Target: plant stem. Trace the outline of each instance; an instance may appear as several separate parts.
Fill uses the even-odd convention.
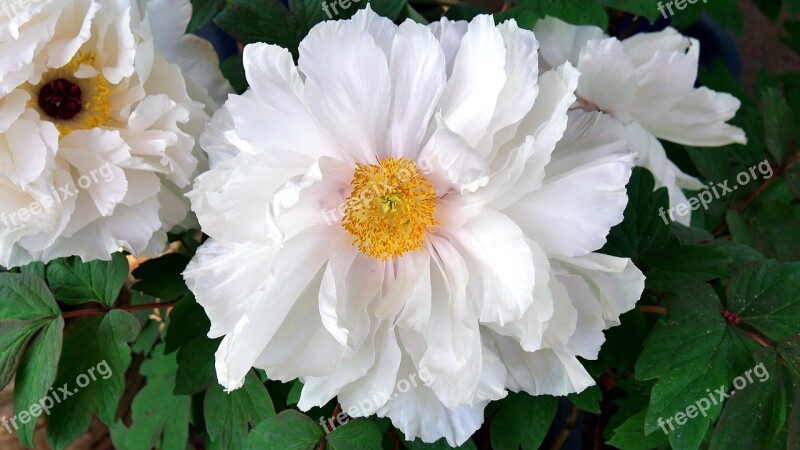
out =
[[[645,313],[651,313],[665,315],[667,314],[667,308],[659,306],[651,305],[641,305],[637,307],[639,308],[638,309]]]
[[[157,303],[134,305],[128,305],[115,308],[98,308],[84,309],[63,313],[62,316],[65,319],[85,316],[105,314],[115,309],[126,311],[134,311],[159,308],[170,307],[177,303],[178,299],[173,301]]]

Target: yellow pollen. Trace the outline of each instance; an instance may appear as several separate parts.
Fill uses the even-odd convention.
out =
[[[363,254],[383,261],[400,256],[408,252],[421,250],[426,232],[431,232],[438,223],[434,218],[436,194],[431,184],[411,160],[404,158],[387,158],[379,159],[378,164],[366,165],[357,164],[351,184],[353,189],[345,204],[342,224],[345,230],[353,236],[355,245]]]
[[[112,120],[108,98],[111,92],[111,86],[102,74],[89,78],[80,78],[75,75],[82,67],[89,66],[96,69],[96,54],[92,52],[78,52],[69,63],[59,68],[50,70],[44,74],[40,83],[36,85],[28,85],[27,90],[31,93],[30,107],[39,111],[43,119],[52,121],[58,130],[61,138],[76,130],[87,130],[109,124]],[[82,92],[82,103],[80,112],[69,120],[63,120],[47,116],[42,110],[37,102],[40,89],[47,84],[60,79],[64,79],[78,86]]]

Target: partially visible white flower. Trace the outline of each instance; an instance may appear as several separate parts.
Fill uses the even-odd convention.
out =
[[[164,59],[159,48],[179,56],[182,38],[154,40],[149,16],[174,17],[173,9],[190,10],[189,0],[160,5],[158,11],[147,9],[144,1],[108,0],[44,0],[0,23],[0,192],[0,266],[16,266],[36,260],[47,261],[62,256],[77,255],[85,260],[106,259],[121,247],[135,254],[154,254],[164,249],[167,231],[191,217],[184,194],[198,168],[200,151],[195,141],[217,104],[208,98],[207,89],[225,89],[213,83],[203,87],[194,83],[191,96],[180,68]],[[170,23],[182,33],[186,24]]]
[[[287,381],[300,377],[305,382],[298,406],[305,410],[337,397],[344,411],[354,416],[387,416],[409,438],[462,444],[482,424],[485,404],[505,396],[508,390],[557,395],[579,392],[595,383],[577,358],[596,359],[605,329],[619,323],[619,315],[633,307],[644,287],[644,276],[629,260],[598,254],[611,227],[620,222],[627,200],[625,188],[634,164],[622,124],[602,113],[568,113],[580,75],[569,63],[539,74],[536,37],[510,21],[496,27],[491,16],[479,16],[469,23],[443,20],[427,27],[408,21],[398,26],[366,9],[347,20],[317,24],[301,43],[297,67],[287,49],[256,43],[244,49],[244,66],[251,90],[231,98],[214,116],[202,140],[213,168],[197,178],[190,199],[205,232],[213,238],[203,245],[183,275],[211,320],[210,337],[224,337],[216,356],[217,379],[228,390],[239,388],[251,367],[264,368],[271,379]]]
[[[715,147],[734,143],[745,144],[746,138],[744,131],[725,122],[733,118],[740,106],[740,101],[727,93],[718,93],[704,87],[695,88],[698,66],[699,42],[684,36],[671,27],[659,32],[638,34],[622,41],[608,36],[599,28],[591,26],[573,26],[551,16],[538,22],[534,30],[542,46],[540,53],[544,69],[558,66],[569,60],[582,74],[578,85],[576,106],[588,111],[604,111],[626,124],[630,148],[638,154],[637,164],[647,168],[654,174],[658,185],[668,187],[671,207],[688,201],[681,189],[697,190],[706,186],[698,180],[684,173],[668,159],[665,151],[658,139],[699,147]],[[675,214],[676,219],[683,224],[689,224],[690,215],[682,216]]]

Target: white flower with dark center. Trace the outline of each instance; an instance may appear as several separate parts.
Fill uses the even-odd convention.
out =
[[[683,36],[671,27],[659,32],[638,34],[622,41],[608,36],[599,28],[591,26],[574,26],[554,18],[549,17],[538,22],[534,30],[542,46],[540,53],[545,71],[548,67],[557,67],[569,60],[582,74],[576,93],[578,98],[574,108],[608,113],[625,124],[630,148],[638,155],[637,163],[651,171],[656,179],[658,187],[667,186],[672,207],[688,202],[681,189],[696,190],[704,188],[704,184],[695,178],[684,173],[670,160],[658,139],[699,147],[714,147],[736,143],[747,143],[743,130],[725,123],[734,117],[740,106],[740,101],[727,93],[719,93],[704,87],[695,88],[698,67],[699,41]],[[689,224],[690,215],[674,214],[675,219],[684,224]]]
[[[43,0],[0,20],[0,204],[0,266],[16,266],[36,260],[47,261],[61,256],[78,255],[85,260],[106,259],[121,247],[135,254],[156,254],[164,248],[167,231],[191,216],[184,194],[201,162],[195,154],[196,140],[215,105],[208,92],[220,95],[228,85],[212,74],[188,85],[179,67],[165,60],[158,48],[178,59],[188,60],[187,51],[195,54],[195,65],[207,59],[217,60],[209,46],[181,36],[192,11],[188,0],[175,2],[108,0]],[[155,42],[150,17],[172,18],[171,31],[159,30]]]
[[[400,27],[366,9],[350,20],[318,24],[301,43],[297,67],[287,49],[256,43],[245,48],[244,65],[251,89],[242,96],[232,96],[214,117],[203,140],[213,168],[198,178],[189,196],[204,230],[211,236],[188,267],[184,277],[212,321],[211,337],[225,336],[216,356],[217,379],[228,390],[238,389],[251,367],[263,368],[272,380],[303,379],[304,385],[299,405],[303,410],[337,399],[351,416],[388,416],[409,440],[418,437],[429,442],[445,437],[451,445],[462,444],[481,424],[486,403],[505,396],[509,390],[558,395],[581,391],[594,383],[577,358],[596,358],[607,328],[635,304],[644,286],[643,275],[627,260],[599,254],[611,226],[621,221],[634,156],[626,149],[624,126],[604,114],[569,115],[579,74],[569,63],[538,75],[537,40],[510,20],[496,27],[491,16],[479,16],[469,23],[443,20],[427,27],[407,20]]]

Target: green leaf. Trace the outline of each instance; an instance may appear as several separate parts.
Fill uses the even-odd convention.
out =
[[[300,380],[295,380],[292,385],[290,390],[287,396],[286,403],[288,405],[296,405],[299,401],[302,393],[303,385]]]
[[[762,93],[761,97],[763,105],[764,117],[765,141],[768,150],[774,159],[782,163],[786,160],[788,156],[794,153],[792,146],[795,139],[796,131],[794,125],[794,120],[791,109],[787,101],[777,89],[770,88]]]
[[[418,438],[411,442],[406,442],[405,445],[408,450],[477,450],[476,446],[472,440],[468,440],[460,446],[456,447],[452,447],[447,443],[445,439],[441,439],[433,443],[424,443]]]
[[[790,380],[789,386],[793,399],[791,403],[791,408],[787,423],[787,448],[791,449],[800,448],[800,336],[795,336],[778,344],[777,351],[786,365]]]
[[[658,323],[645,342],[643,351],[636,365],[635,372],[637,380],[659,379],[652,390],[650,404],[645,422],[645,433],[658,432],[664,421],[671,421],[674,415],[708,395],[708,391],[728,385],[732,379],[751,364],[749,358],[754,344],[745,337],[742,332],[728,325],[721,314],[722,306],[714,290],[707,284],[688,282],[679,290],[677,298],[669,303],[667,319]],[[719,414],[721,405],[710,405],[705,416],[692,419],[670,422],[670,441],[674,448],[695,449],[699,447],[712,420]]]
[[[614,256],[631,258],[637,263],[649,252],[653,252],[663,247],[667,242],[670,236],[670,225],[664,221],[663,217],[669,218],[667,211],[669,207],[667,188],[660,188],[654,191],[655,181],[651,173],[645,169],[636,167],[627,186],[629,200],[625,209],[623,222],[612,228],[602,252]]]
[[[656,20],[660,13],[656,5],[653,0],[595,0],[595,3],[601,6],[612,8],[622,11],[628,12],[636,16],[644,17],[652,23]]]
[[[773,261],[766,261],[745,266],[734,275],[727,289],[728,305],[729,309],[741,318],[744,323],[755,329],[767,337],[779,341],[800,334],[800,263],[780,264]]]
[[[172,449],[180,449],[185,447],[189,437],[189,425],[191,409],[191,398],[187,396],[177,396],[172,394],[177,368],[176,355],[163,355],[164,345],[160,344],[154,348],[151,359],[146,360],[139,371],[146,379],[146,385],[136,396],[132,404],[132,422],[129,429],[119,422],[111,428],[111,435],[116,448],[129,450]]]
[[[376,13],[393,21],[397,19],[406,7],[407,3],[405,0],[370,0],[369,3],[372,8]],[[459,3],[454,6],[460,5]],[[357,4],[359,2],[353,2]],[[318,1],[314,3],[319,3]]]
[[[648,257],[641,263],[646,269],[648,287],[659,292],[671,292],[683,282],[692,280],[707,281],[729,275],[731,270],[732,260],[723,248],[713,245],[683,245],[671,247]]]
[[[355,419],[335,428],[327,437],[328,446],[333,450],[369,450],[381,448],[382,434],[376,423],[363,419]]]
[[[165,340],[166,342],[165,353],[169,354],[176,351],[196,339],[206,336],[210,328],[211,324],[203,309],[191,295],[176,303],[169,316]]]
[[[448,9],[445,15],[449,20],[461,20],[470,21],[477,16],[488,13],[485,10],[481,9],[474,5],[464,2],[459,2]]]
[[[48,264],[46,273],[48,282],[54,294],[59,301],[71,305],[76,305],[88,302],[98,302],[108,307],[113,306],[128,275],[129,269],[126,257],[120,253],[113,253],[111,261],[102,261],[98,260],[85,263],[78,257],[62,258]]]
[[[12,273],[0,273],[0,389],[4,388],[11,380],[23,358],[25,350],[37,331],[51,323],[55,317],[61,314],[55,300],[42,279],[29,273],[18,274]],[[24,388],[35,390],[35,380],[31,380],[29,370],[31,362],[28,362],[24,381]],[[46,378],[48,374],[43,372],[41,377]],[[37,357],[33,354],[28,359]],[[63,321],[59,316],[59,321]]]
[[[230,82],[236,93],[241,95],[247,90],[249,86],[243,65],[243,55],[234,55],[225,59],[221,64],[220,69],[225,78]]]
[[[429,25],[429,21],[418,11],[409,4],[407,4],[404,12],[404,16],[414,22],[425,25]]]
[[[22,411],[26,411],[31,416],[31,420],[18,423],[17,434],[21,442],[28,448],[33,448],[33,437],[38,418],[43,411],[40,400],[44,398],[55,380],[58,363],[62,349],[64,320],[59,316],[48,324],[33,339],[18,366],[14,388],[14,413],[19,418]]]
[[[256,426],[268,418],[275,415],[274,407],[268,391],[252,370],[247,376],[242,387],[230,393],[226,393],[220,385],[215,383],[207,391],[204,402],[204,409],[207,431],[210,439],[221,448],[230,449],[241,449],[250,426]]]
[[[519,7],[533,12],[539,17],[551,16],[556,17],[568,23],[579,25],[594,25],[606,30],[608,23],[608,17],[606,11],[600,6],[591,4],[585,0],[520,0],[518,3]]]
[[[33,262],[25,266],[19,268],[21,273],[28,273],[33,275],[44,280],[45,278],[45,264],[41,262]]]
[[[306,415],[294,410],[286,410],[275,416],[269,418],[254,428],[248,437],[244,445],[244,450],[316,450],[323,436],[323,432],[320,426]]]
[[[520,446],[525,450],[536,450],[543,440],[557,412],[558,400],[551,396],[533,396],[523,393],[511,393],[504,399],[500,401],[500,410],[492,421],[490,432],[492,448],[498,450],[517,450]]]
[[[60,315],[60,311],[56,302],[44,281],[31,274],[0,273],[0,319],[35,320]]]
[[[786,419],[786,401],[783,385],[785,380],[773,348],[763,348],[756,353],[758,364],[755,368],[748,371],[749,379],[743,374],[738,377],[742,382],[734,382],[734,386],[743,385],[743,389],[737,389],[726,403],[711,439],[709,450],[723,450],[735,448],[748,448],[759,449],[776,448],[775,441]]]
[[[666,434],[659,430],[648,435],[645,434],[645,426],[644,426],[647,410],[644,410],[628,419],[613,431],[613,437],[606,443],[622,450],[648,450],[667,447],[669,442]]]
[[[133,273],[134,278],[141,280],[132,286],[132,289],[138,290],[154,297],[170,300],[178,298],[189,293],[183,278],[182,274],[189,262],[189,257],[178,253],[171,253],[155,259],[150,259],[139,266]]]
[[[135,341],[140,329],[140,323],[130,314],[120,310],[112,310],[106,314],[78,319],[66,328],[63,347],[53,392],[55,403],[48,420],[47,439],[50,446],[57,450],[64,448],[88,429],[93,411],[107,425],[112,426],[115,422],[116,409],[125,387],[125,374],[131,361],[131,352],[128,344]],[[85,386],[78,385],[79,377]]]
[[[192,395],[197,394],[207,389],[215,380],[215,353],[222,339],[213,340],[203,337],[192,341],[180,350],[177,355],[178,361],[177,377],[174,390],[175,395]]]
[[[577,407],[582,410],[590,413],[597,414],[601,414],[601,409],[599,404],[602,398],[602,393],[599,386],[595,384],[596,385],[591,386],[578,394],[574,393],[568,395],[568,399]]]
[[[597,361],[584,361],[585,366],[590,373],[597,377],[613,368],[618,373],[631,373],[642,350],[642,345],[650,330],[644,313],[636,307],[620,316],[621,324],[605,331],[606,341],[602,346]]]
[[[289,11],[277,0],[232,0],[228,6],[213,19],[216,24],[242,44],[247,44],[261,41],[290,49],[296,47],[297,43],[296,37],[288,22]]]
[[[224,5],[224,0],[192,0],[192,16],[186,31],[188,33],[194,33],[197,29],[201,28],[211,21],[211,20]]]
[[[503,12],[495,13],[494,17],[496,24],[500,24],[508,20],[514,19],[520,28],[529,30],[533,30],[539,18],[533,11],[518,8],[511,8],[508,10]]]
[[[0,319],[0,389],[4,388],[11,380],[22,358],[24,351],[35,332],[41,328],[44,323],[43,321],[29,321]]]

